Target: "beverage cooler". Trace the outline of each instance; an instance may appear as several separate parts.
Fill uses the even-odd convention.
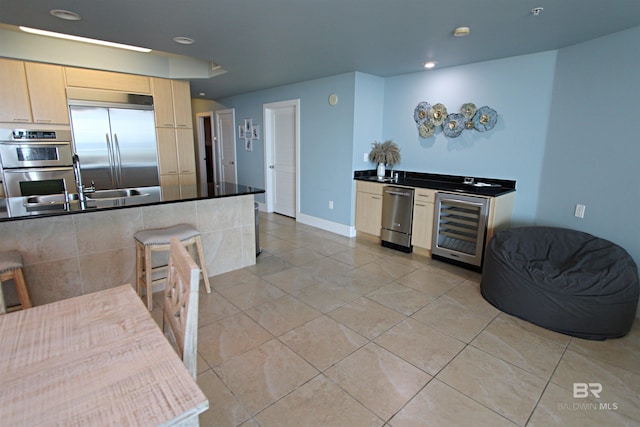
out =
[[[435,199],[435,215],[432,246],[432,258],[455,263],[479,271],[482,267],[489,207],[490,202],[488,198],[463,195],[452,193],[444,193],[438,192]]]

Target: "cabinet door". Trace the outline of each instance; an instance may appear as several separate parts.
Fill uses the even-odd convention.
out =
[[[175,130],[172,128],[156,128],[158,155],[159,171],[160,175],[174,174],[178,175],[178,167]]]
[[[29,123],[32,121],[29,97],[26,78],[23,61],[0,59],[0,122],[6,122]]]
[[[431,245],[434,211],[434,205],[435,204],[416,200],[414,203],[414,207],[412,229],[412,245],[418,247],[431,250]]]
[[[412,245],[422,248],[430,250],[431,246],[433,224],[434,212],[435,191],[421,188],[416,188],[415,192],[413,220],[412,227]]]
[[[195,198],[198,196],[197,185],[197,179],[195,173],[190,173],[186,174],[179,174],[180,180],[180,191],[182,199],[191,198]]]
[[[356,230],[379,237],[381,233],[382,200],[383,196],[359,191],[356,194],[356,213],[355,224]]]
[[[162,198],[164,201],[171,200],[180,200],[180,194],[179,175],[176,174],[164,175],[160,175],[160,182],[162,194]]]
[[[192,113],[191,104],[190,85],[188,81],[173,80],[171,83],[172,87],[173,103],[175,122],[175,126],[179,128],[192,128]]]
[[[195,154],[194,141],[192,129],[184,129],[180,128],[175,130],[177,142],[178,164],[178,170],[180,174],[191,173],[195,173],[196,171]]]
[[[66,95],[63,68],[60,66],[29,62],[25,62],[25,68],[29,92],[34,123],[69,124],[69,114]]]
[[[128,74],[106,71],[69,67],[65,67],[65,73],[68,86],[85,87],[89,88],[106,89],[143,94],[151,94],[150,82],[150,78],[146,76]]]
[[[152,78],[151,82],[152,86],[154,103],[154,112],[157,127],[175,127],[173,107],[172,85],[170,79]]]

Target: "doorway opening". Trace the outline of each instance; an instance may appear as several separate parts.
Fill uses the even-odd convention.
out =
[[[216,148],[216,140],[214,127],[213,112],[197,113],[198,156],[199,182],[200,195],[205,196],[209,194],[213,194],[213,189],[216,182],[216,167],[217,163]]]

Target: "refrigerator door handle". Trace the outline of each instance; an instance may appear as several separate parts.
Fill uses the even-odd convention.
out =
[[[111,144],[109,132],[105,134],[106,139],[108,155],[110,176],[112,186],[115,186],[115,179],[114,158],[113,149]]]
[[[118,137],[116,133],[114,133],[113,138],[114,136],[115,152],[115,165],[114,165],[117,169],[117,188],[121,188],[122,184],[122,163],[119,142]]]

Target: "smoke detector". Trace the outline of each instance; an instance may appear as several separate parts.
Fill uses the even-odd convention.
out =
[[[531,10],[531,14],[533,14],[535,16],[539,16],[543,10],[543,7],[536,7],[532,9]]]

